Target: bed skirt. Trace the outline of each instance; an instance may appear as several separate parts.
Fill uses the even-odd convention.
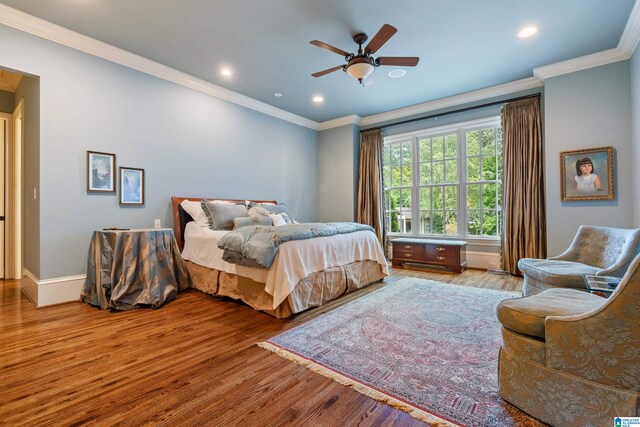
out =
[[[291,294],[277,308],[273,310],[273,297],[265,291],[265,284],[245,277],[201,266],[189,261],[185,261],[191,277],[191,287],[211,295],[228,297],[242,301],[253,308],[264,312],[278,318],[285,318],[312,307],[320,306],[345,294],[381,280],[385,275],[382,271],[382,267],[377,262],[369,260],[361,260],[343,266],[333,267],[311,274],[298,282]]]

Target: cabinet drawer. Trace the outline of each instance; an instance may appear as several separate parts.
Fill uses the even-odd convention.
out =
[[[411,260],[420,261],[423,259],[421,251],[402,251],[394,249],[393,255],[393,259],[396,260]]]
[[[430,244],[425,246],[425,252],[428,254],[429,258],[435,257],[439,256],[458,256],[460,250],[459,247],[443,245],[438,245]]]
[[[459,264],[459,254],[450,254],[432,253],[428,253],[425,261],[436,264],[444,264],[448,265]]]
[[[423,244],[415,243],[411,243],[395,242],[394,241],[393,246],[394,251],[399,250],[397,251],[410,252],[421,252],[424,246]]]

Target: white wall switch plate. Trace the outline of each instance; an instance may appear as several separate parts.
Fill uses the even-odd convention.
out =
[[[161,219],[155,219],[154,222],[154,228],[158,229],[161,228]]]

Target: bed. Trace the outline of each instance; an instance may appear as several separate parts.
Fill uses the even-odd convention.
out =
[[[290,241],[281,244],[271,266],[267,269],[239,265],[226,262],[222,258],[223,251],[216,244],[228,231],[211,229],[196,222],[181,205],[183,201],[200,202],[204,198],[173,197],[172,201],[174,220],[174,232],[191,277],[191,287],[211,295],[231,298],[242,301],[253,308],[267,313],[278,318],[284,318],[312,307],[320,306],[340,296],[379,281],[389,274],[388,266],[382,249],[374,233],[367,231],[357,231],[352,233]],[[206,199],[235,203],[245,203],[245,200],[218,199]],[[254,200],[253,203],[278,205],[276,201]]]

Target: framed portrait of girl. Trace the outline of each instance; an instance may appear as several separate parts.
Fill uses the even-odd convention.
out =
[[[610,200],[615,198],[614,179],[614,147],[602,147],[598,148],[560,152],[561,184],[561,201],[600,200]]]

